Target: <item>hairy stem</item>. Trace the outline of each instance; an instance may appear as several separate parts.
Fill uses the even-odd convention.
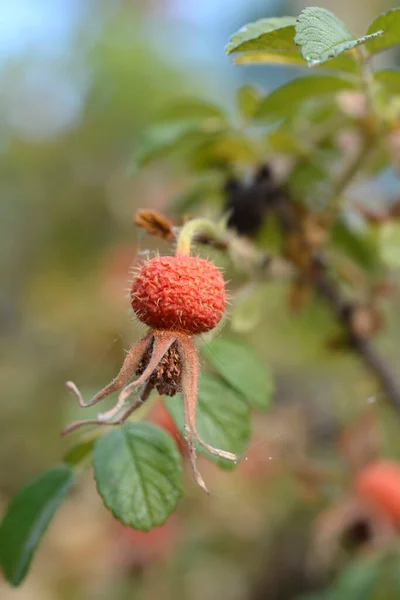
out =
[[[197,218],[187,222],[182,228],[178,236],[177,243],[176,252],[181,254],[190,255],[191,251],[191,245],[194,239],[200,236],[205,236],[210,239],[219,242],[223,241],[224,233],[221,226],[210,220],[205,218]]]

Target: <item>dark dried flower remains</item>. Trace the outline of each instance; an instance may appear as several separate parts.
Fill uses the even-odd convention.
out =
[[[181,360],[179,355],[177,343],[175,341],[167,351],[158,364],[149,378],[148,383],[154,388],[156,388],[160,395],[174,396],[176,393],[181,391]],[[139,376],[143,374],[149,363],[152,355],[154,342],[145,352],[136,370],[135,374]]]

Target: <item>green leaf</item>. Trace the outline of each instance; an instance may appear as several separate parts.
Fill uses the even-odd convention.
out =
[[[201,374],[198,395],[196,414],[196,424],[200,437],[207,443],[217,448],[241,455],[244,451],[250,438],[250,409],[244,398],[233,389],[225,384],[221,378],[206,372]],[[184,434],[184,416],[181,396],[163,398],[164,403],[180,431]],[[198,451],[224,468],[230,469],[235,465],[230,461],[216,457],[197,444]]]
[[[218,118],[214,118],[204,119],[191,119],[157,124],[149,128],[144,134],[140,140],[134,156],[134,162],[135,166],[140,167],[147,165],[152,161],[164,157],[174,151],[180,150],[181,152],[188,146],[186,144],[201,143],[213,136],[225,128],[225,124]]]
[[[294,39],[294,26],[296,19],[293,17],[278,17],[276,18],[264,18],[248,24],[243,27],[231,37],[230,41],[225,50],[228,55],[236,52],[260,50],[266,51],[270,50],[282,52],[286,51],[295,50]]]
[[[223,182],[220,176],[210,174],[209,176],[197,177],[195,182],[185,190],[171,199],[168,203],[168,209],[175,213],[184,213],[191,210],[197,206],[205,203],[206,202],[213,202],[217,203],[221,201],[221,197]]]
[[[241,163],[245,165],[253,165],[259,158],[257,147],[253,139],[242,131],[230,129],[220,133],[193,148],[191,152],[187,152],[186,157],[192,169],[201,170],[208,170],[212,168],[222,168],[223,170],[233,163]]]
[[[301,48],[301,54],[310,66],[318,65],[369,40],[373,37],[381,35],[381,31],[377,31],[371,34],[358,39],[354,38],[347,28],[345,24],[332,13],[324,8],[316,7],[307,7],[302,11],[297,20],[295,27],[296,34],[294,40]]]
[[[303,144],[304,140],[300,139],[296,134],[296,132],[285,126],[281,126],[269,135],[268,136],[268,146],[273,152],[298,156],[306,155],[306,149]]]
[[[240,293],[237,297],[231,313],[231,327],[234,332],[243,334],[254,330],[260,323],[266,296],[265,291],[265,287],[260,285],[251,284]]]
[[[400,95],[400,70],[392,69],[387,69],[375,73],[374,78],[384,89],[388,93],[394,95]]]
[[[281,119],[297,110],[301,104],[308,100],[319,99],[329,96],[342,89],[350,89],[355,87],[353,83],[347,80],[332,76],[326,75],[316,75],[312,76],[299,78],[293,80],[276,89],[263,100],[259,105],[256,113],[255,118],[265,121],[273,121]]]
[[[391,268],[400,268],[400,223],[393,221],[382,224],[380,228],[379,236],[380,250],[381,257],[384,263]]]
[[[74,479],[74,471],[68,466],[62,464],[51,469],[30,482],[15,495],[8,507],[0,527],[0,562],[6,578],[12,585],[17,586],[24,578],[27,572],[35,550],[42,536],[59,506],[70,490]]]
[[[253,86],[249,85],[243,85],[238,89],[237,96],[237,104],[239,112],[244,119],[248,120],[252,118],[260,100],[261,94],[259,90]]]
[[[400,8],[395,8],[385,13],[380,15],[370,26],[367,32],[367,35],[375,34],[380,31],[384,31],[382,35],[373,39],[370,39],[366,44],[366,49],[373,54],[387,49],[395,45],[400,44]]]
[[[177,447],[169,435],[159,428],[149,423],[139,422],[124,424],[101,437],[95,442],[93,463],[97,487],[106,507],[124,524],[140,530],[148,531],[153,527],[164,523],[177,504],[181,494],[181,481],[182,469],[180,457]]]
[[[354,262],[367,272],[372,274],[378,271],[381,267],[381,263],[379,257],[379,250],[376,245],[376,240],[374,236],[369,234],[369,229],[362,231],[353,230],[342,218],[335,225],[332,231],[332,243],[334,248],[348,258],[352,259]]]
[[[306,66],[307,62],[303,58],[295,41],[295,29],[296,19],[292,17],[279,17],[281,18],[262,19],[248,24],[233,35],[226,49],[227,54],[238,53],[243,53],[233,61],[237,64],[288,64],[296,66]],[[353,73],[357,71],[357,62],[352,55],[347,55],[329,61],[325,68]]]
[[[327,177],[327,172],[322,160],[323,152],[319,148],[318,155],[314,161],[299,161],[294,167],[290,175],[288,183],[291,190],[294,195],[307,199],[307,202],[311,204],[323,195],[322,193],[326,185]]]
[[[158,113],[157,121],[178,121],[195,119],[196,120],[200,120],[214,118],[224,121],[225,120],[225,116],[222,110],[218,107],[208,102],[194,98],[186,98],[178,101],[168,106]]]
[[[92,453],[94,444],[97,438],[93,437],[90,439],[86,439],[81,441],[75,445],[70,448],[66,453],[64,457],[64,462],[69,465],[73,467],[78,465],[88,457]]]
[[[241,341],[237,342],[220,338],[215,340],[207,346],[202,347],[203,354],[219,374],[235,389],[242,394],[254,407],[264,410],[269,406],[270,400],[274,390],[273,378],[267,366],[260,360],[251,347]]]
[[[359,559],[354,561],[341,572],[333,587],[334,594],[332,598],[339,600],[372,600],[373,591],[378,581],[380,572],[382,565],[382,560],[381,556],[373,555],[368,557]]]

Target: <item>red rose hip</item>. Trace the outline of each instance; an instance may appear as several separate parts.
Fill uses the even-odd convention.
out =
[[[131,305],[138,319],[153,329],[184,332],[190,334],[197,334],[207,332],[216,326],[224,314],[226,303],[225,285],[221,273],[214,264],[202,258],[179,254],[175,256],[154,257],[142,267],[134,280],[131,292]]]
[[[384,512],[391,517],[394,523],[400,525],[400,464],[386,460],[376,460],[367,465],[356,477],[354,481],[354,489],[358,496],[376,508]]]

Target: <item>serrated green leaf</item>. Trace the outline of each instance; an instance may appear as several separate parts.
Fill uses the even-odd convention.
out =
[[[296,19],[293,17],[277,17],[275,18],[264,18],[248,24],[243,27],[231,37],[230,42],[225,48],[227,55],[237,52],[259,50],[270,50],[289,51],[295,48],[294,41],[294,26]]]
[[[374,78],[384,89],[388,93],[394,95],[400,95],[400,70],[392,69],[387,69],[375,73]]]
[[[134,164],[138,167],[145,166],[155,159],[159,159],[174,151],[180,150],[182,151],[187,148],[187,144],[199,144],[218,133],[225,128],[225,124],[221,119],[212,117],[207,119],[193,119],[157,124],[149,128],[140,139],[134,157]]]
[[[394,221],[383,224],[380,228],[379,236],[380,254],[383,261],[388,267],[397,269],[400,268],[400,223]]]
[[[263,410],[268,408],[274,389],[274,385],[272,376],[267,366],[259,358],[251,347],[241,341],[237,342],[220,338],[215,340],[207,346],[202,346],[202,353],[218,373],[235,389],[239,392],[256,408]]]
[[[316,7],[307,7],[300,14],[297,20],[295,27],[296,34],[294,40],[301,48],[301,54],[310,66],[318,65],[332,58],[361,44],[365,43],[373,37],[381,36],[381,31],[377,31],[371,34],[358,39],[354,38],[347,28],[345,24],[332,13],[324,8]]]
[[[236,99],[239,113],[246,120],[251,119],[253,116],[261,98],[261,93],[258,89],[253,86],[249,85],[242,85],[238,90]]]
[[[259,105],[255,117],[260,120],[272,122],[281,119],[297,110],[302,103],[311,100],[331,96],[336,92],[343,89],[351,89],[355,87],[353,83],[345,79],[327,75],[317,75],[313,76],[305,77],[295,79],[271,92]]]
[[[395,45],[400,44],[400,8],[395,8],[385,13],[381,14],[370,26],[367,32],[367,35],[375,34],[380,31],[384,31],[381,36],[371,39],[366,43],[366,48],[371,54],[386,50]]]
[[[95,441],[93,463],[97,488],[107,508],[124,524],[140,530],[148,531],[155,526],[163,524],[177,505],[181,492],[181,481],[182,469],[180,457],[177,447],[169,435],[159,428],[149,423],[128,423],[110,431]]]
[[[243,397],[230,387],[220,378],[204,371],[200,377],[196,415],[196,424],[200,437],[207,443],[219,449],[229,451],[240,456],[244,451],[250,438],[250,412],[248,404]],[[168,397],[163,398],[166,407],[180,431],[184,434],[184,417],[181,397],[178,395],[172,398]],[[197,445],[198,451],[224,468],[229,469],[235,465],[230,461],[219,458],[211,454],[201,446]]]
[[[225,116],[222,110],[218,107],[209,102],[194,98],[186,98],[169,105],[157,114],[157,121],[173,121],[173,122],[192,119],[199,120],[214,118],[218,119],[225,120]]]
[[[74,472],[68,465],[60,465],[51,469],[30,482],[16,494],[9,504],[4,517],[0,525],[0,561],[5,577],[12,585],[17,586],[24,578],[27,572],[34,553],[39,542],[57,509],[70,490],[74,480]]]

